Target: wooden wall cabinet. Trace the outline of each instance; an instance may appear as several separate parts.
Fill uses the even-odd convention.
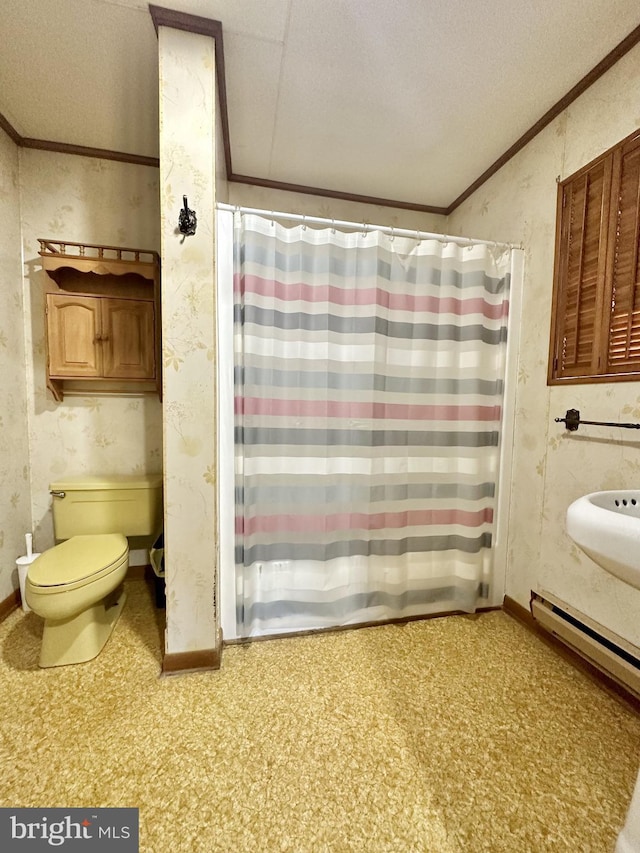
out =
[[[43,267],[48,274],[46,293],[47,383],[56,400],[62,400],[65,390],[110,392],[114,393],[154,391],[161,393],[159,259],[155,252],[40,240]]]

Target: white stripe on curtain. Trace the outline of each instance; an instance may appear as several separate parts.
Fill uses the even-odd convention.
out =
[[[287,227],[256,215],[235,213],[234,217],[235,479],[235,617],[238,636],[253,636],[460,610],[470,612],[490,602],[493,582],[493,540],[505,369],[511,254],[509,248],[394,237],[380,232],[345,233],[329,228]]]

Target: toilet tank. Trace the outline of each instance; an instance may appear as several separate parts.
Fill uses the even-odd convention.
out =
[[[84,476],[63,478],[49,485],[52,499],[54,530],[56,540],[65,540],[77,535],[112,533],[121,533],[128,537],[152,535],[162,528],[162,474],[144,474],[137,475]]]

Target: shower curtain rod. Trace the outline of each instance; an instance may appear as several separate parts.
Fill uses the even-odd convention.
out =
[[[223,203],[217,203],[216,208],[221,210],[259,215],[269,219],[282,219],[305,223],[321,224],[332,227],[346,227],[358,231],[379,231],[394,236],[408,237],[420,240],[434,239],[444,243],[451,242],[464,246],[479,245],[486,245],[501,248],[515,249],[522,247],[515,244],[447,235],[438,233],[420,231],[419,229],[404,229],[391,226],[385,226],[323,218],[297,214],[251,208]]]

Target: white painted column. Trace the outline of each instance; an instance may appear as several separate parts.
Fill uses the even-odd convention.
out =
[[[165,511],[165,557],[167,596],[167,615],[164,672],[218,667],[221,647],[216,598],[218,554],[216,504],[216,381],[215,358],[215,113],[216,109],[215,44],[213,37],[164,26],[158,27],[160,86],[160,164],[162,288],[162,336]],[[184,237],[177,230],[184,194],[197,216],[197,234]]]

